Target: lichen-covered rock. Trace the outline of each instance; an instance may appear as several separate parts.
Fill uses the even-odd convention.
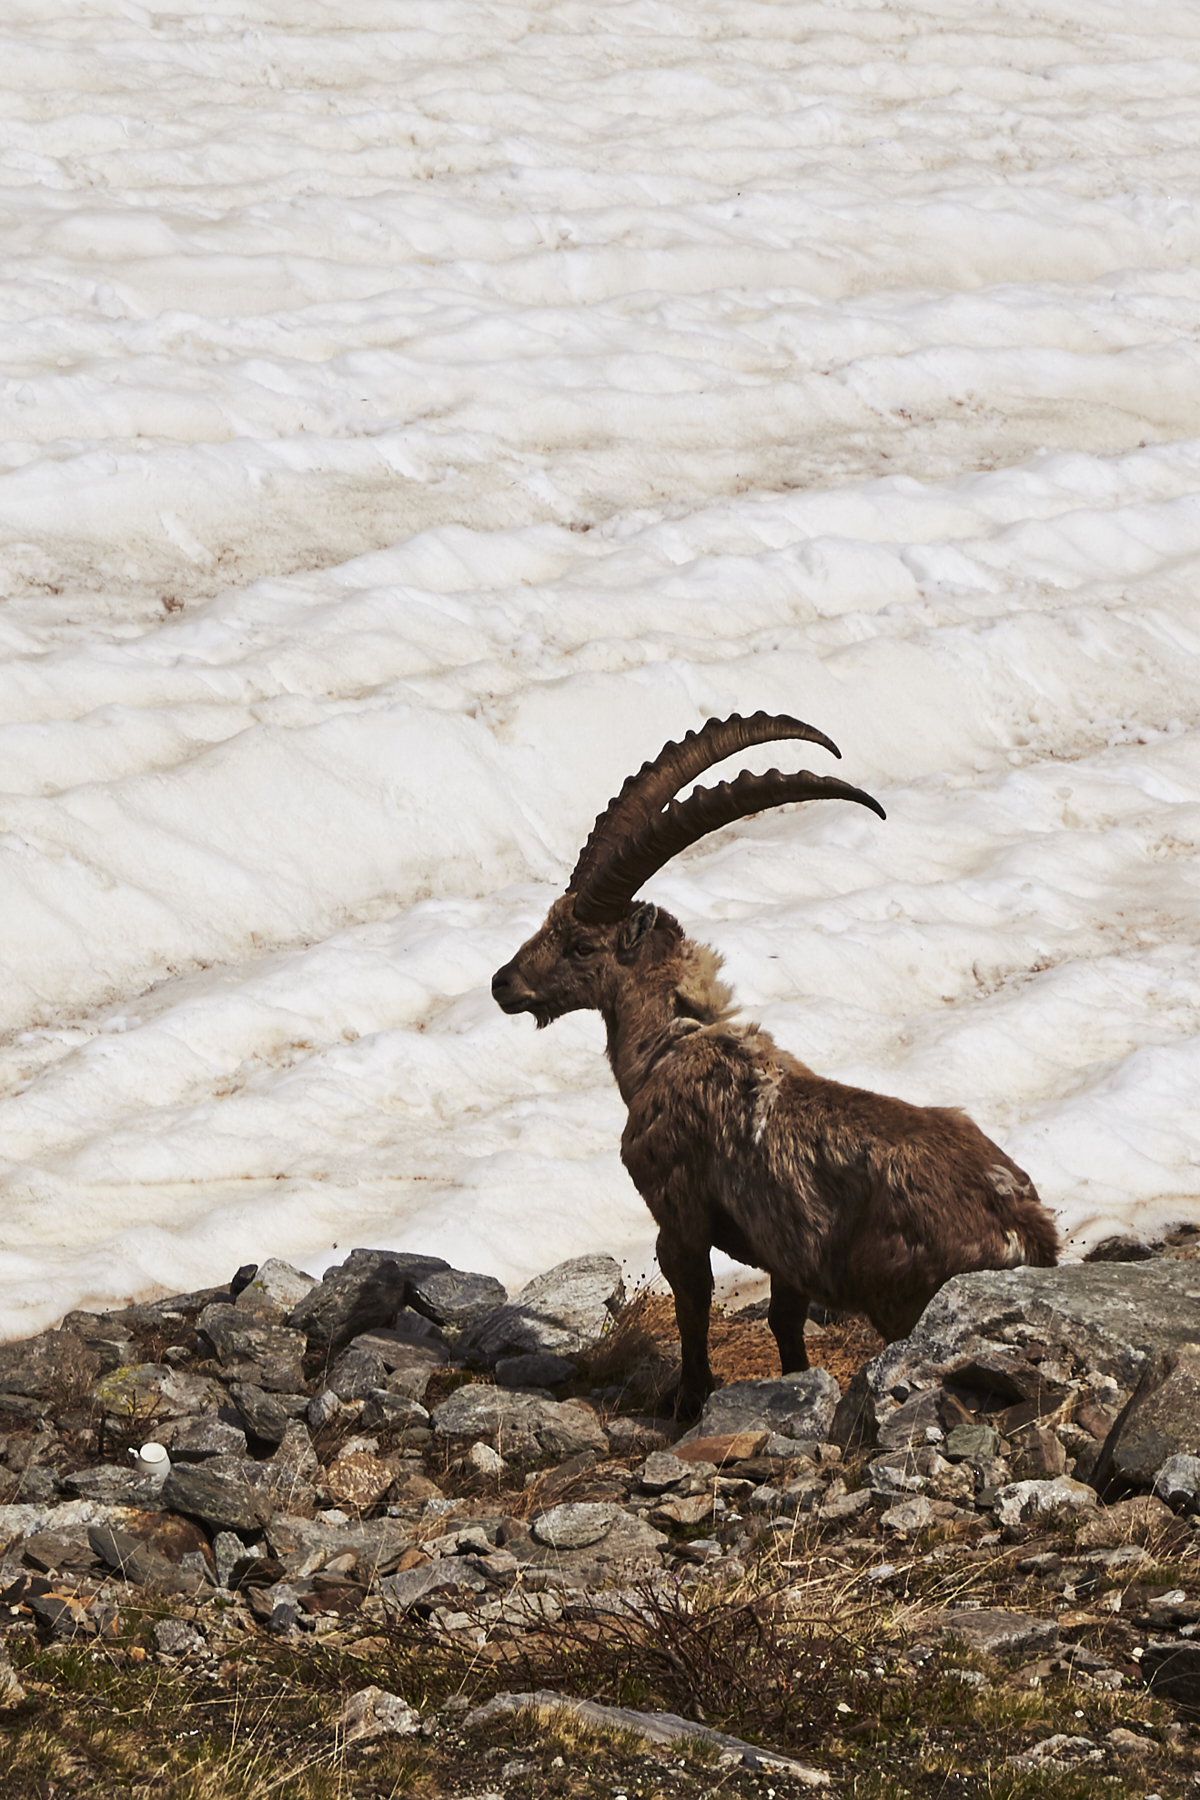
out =
[[[101,1359],[96,1349],[76,1332],[55,1329],[19,1342],[0,1344],[0,1394],[44,1400],[63,1399],[71,1392],[85,1392],[101,1369]]]
[[[135,1418],[144,1424],[158,1417],[177,1417],[215,1410],[225,1402],[225,1393],[220,1384],[206,1377],[188,1374],[167,1364],[144,1363],[123,1366],[104,1375],[94,1384],[89,1397],[115,1418]]]
[[[624,1291],[619,1264],[610,1256],[593,1255],[570,1259],[527,1283],[509,1304],[493,1312],[465,1333],[459,1347],[461,1353],[491,1363],[502,1357],[533,1353],[548,1353],[568,1357],[599,1338],[620,1306]]]

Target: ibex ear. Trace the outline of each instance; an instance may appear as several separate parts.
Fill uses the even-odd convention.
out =
[[[617,934],[616,951],[619,959],[626,962],[635,960],[640,944],[653,927],[657,919],[657,908],[653,903],[644,902],[634,907],[620,925]]]

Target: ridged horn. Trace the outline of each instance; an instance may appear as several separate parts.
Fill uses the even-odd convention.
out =
[[[681,742],[669,741],[659,754],[624,782],[620,790],[597,817],[568,884],[567,892],[581,892],[621,843],[653,821],[684,784],[735,753],[758,744],[785,739],[801,739],[819,744],[840,759],[838,747],[821,731],[788,715],[771,715],[761,711],[747,719],[735,714],[724,720],[710,718],[699,731],[688,732]]]
[[[775,769],[761,776],[748,773],[710,789],[699,789],[684,802],[669,798],[683,781],[732,752],[721,748],[698,763],[697,757],[726,741],[724,727],[750,728],[755,734],[732,744],[734,750],[744,742],[764,742],[775,736],[804,737],[836,749],[823,735],[795,720],[759,714],[752,720],[710,721],[701,733],[689,734],[682,745],[668,744],[660,756],[629,780],[595,826],[566,891],[576,894],[575,915],[582,923],[611,923],[622,915],[640,886],[676,854],[709,833],[733,821],[784,803],[821,799],[841,799],[857,802],[885,818],[882,806],[866,792],[840,780],[803,771],[786,775]],[[680,765],[684,768],[672,787],[665,786]],[[767,729],[783,724],[785,732]]]

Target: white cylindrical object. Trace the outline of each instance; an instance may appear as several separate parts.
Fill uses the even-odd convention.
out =
[[[147,1442],[138,1450],[131,1449],[129,1453],[138,1474],[165,1478],[171,1467],[168,1452],[162,1444],[155,1442]]]

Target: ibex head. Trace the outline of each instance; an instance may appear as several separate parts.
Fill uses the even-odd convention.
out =
[[[596,821],[563,896],[554,903],[542,927],[493,978],[492,994],[505,1013],[532,1012],[540,1028],[572,1009],[606,1008],[636,966],[639,982],[650,978],[655,967],[669,963],[683,940],[679,925],[670,915],[648,903],[634,903],[638,889],[677,853],[719,827],[779,804],[818,799],[849,799],[885,816],[872,796],[835,778],[773,770],[761,776],[748,773],[710,789],[700,787],[683,802],[674,797],[687,782],[741,749],[779,739],[805,739],[841,756],[833,742],[816,729],[786,715],[759,714],[711,721],[679,742],[670,742],[626,782]]]

